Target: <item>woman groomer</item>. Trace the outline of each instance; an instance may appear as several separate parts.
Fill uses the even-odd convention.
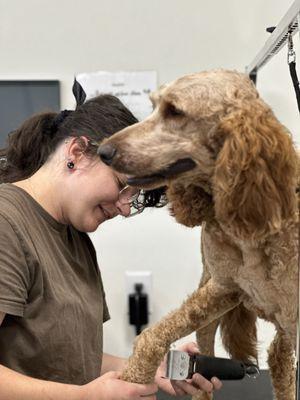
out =
[[[113,171],[101,162],[96,153],[98,144],[102,139],[137,121],[134,117],[114,96],[104,95],[77,105],[75,112],[65,111],[59,114],[47,113],[32,117],[10,135],[7,148],[2,150],[0,166],[0,207],[0,399],[11,400],[76,400],[102,400],[138,399],[150,395],[147,399],[154,399],[157,386],[172,394],[193,394],[199,389],[210,391],[221,386],[217,379],[211,383],[196,373],[190,382],[171,382],[161,378],[163,363],[158,371],[156,383],[145,385],[127,383],[118,378],[126,360],[102,353],[102,325],[109,317],[94,248],[86,232],[95,231],[100,224],[120,214],[127,217],[130,213],[131,203],[138,195],[136,189],[126,187],[126,177]],[[183,346],[183,350],[194,352],[198,350],[192,343]]]

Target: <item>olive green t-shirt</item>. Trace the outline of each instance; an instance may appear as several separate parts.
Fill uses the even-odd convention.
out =
[[[31,377],[65,383],[84,384],[100,375],[102,351],[102,325],[109,317],[100,272],[98,267],[94,248],[87,234],[77,231],[71,226],[60,224],[51,216],[25,191],[11,184],[1,184],[0,189],[0,311],[5,312],[6,316],[0,328],[0,364]]]

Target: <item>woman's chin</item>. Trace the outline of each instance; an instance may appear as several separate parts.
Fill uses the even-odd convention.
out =
[[[96,231],[99,226],[100,225],[107,220],[103,214],[101,215],[97,215],[96,217],[94,216],[88,220],[82,222],[76,226],[74,227],[79,231],[89,233]]]

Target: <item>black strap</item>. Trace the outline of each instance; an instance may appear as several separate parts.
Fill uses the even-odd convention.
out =
[[[294,88],[295,90],[297,101],[298,109],[300,114],[300,89],[299,82],[296,69],[296,65],[295,61],[293,61],[289,63],[290,74],[292,79]]]

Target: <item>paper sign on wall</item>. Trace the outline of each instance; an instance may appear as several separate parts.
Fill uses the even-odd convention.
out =
[[[152,105],[149,99],[149,94],[157,88],[157,75],[156,71],[117,72],[99,71],[100,72],[88,73],[81,73],[76,76],[77,81],[81,84],[87,95],[87,99],[94,97],[100,94],[106,93],[114,95],[120,99],[130,110],[135,115],[138,120],[142,120],[152,113]]]

